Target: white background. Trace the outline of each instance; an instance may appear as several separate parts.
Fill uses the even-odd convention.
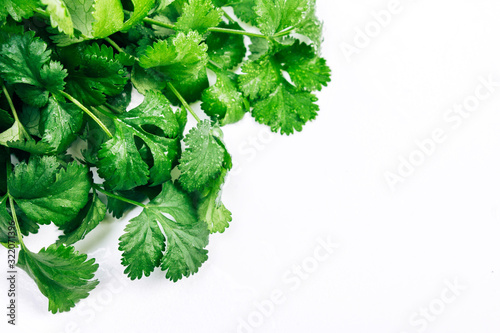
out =
[[[122,273],[117,245],[127,221],[140,212],[135,210],[118,222],[109,218],[76,248],[94,256],[101,265],[99,273],[100,285],[70,313],[54,315],[47,312],[47,302],[24,272],[19,273],[19,327],[8,327],[2,314],[2,331],[66,333],[71,332],[239,332],[275,332],[411,333],[416,332],[463,333],[474,332],[491,333],[500,331],[500,86],[457,127],[444,118],[450,108],[473,95],[483,76],[500,82],[500,3],[496,0],[401,1],[399,14],[349,60],[341,50],[342,43],[354,45],[355,33],[375,21],[371,13],[387,9],[390,1],[346,0],[338,1],[318,0],[318,14],[325,23],[323,55],[333,70],[332,84],[319,94],[320,116],[300,133],[290,137],[272,136],[249,116],[239,124],[225,127],[225,140],[237,165],[225,188],[223,200],[234,215],[230,228],[223,234],[210,236],[209,259],[196,275],[175,284],[166,280],[160,270],[147,279],[131,282]],[[416,141],[430,139],[435,129],[442,129],[447,139],[392,190],[385,178],[387,172],[397,173],[400,160],[419,155]],[[33,251],[49,244],[56,236],[51,228],[25,241]],[[324,260],[314,267],[316,248],[329,237],[339,246]],[[304,262],[311,273],[299,279],[291,270]],[[269,307],[271,294],[282,291],[284,301]],[[1,304],[6,304],[6,283],[3,277],[0,284]],[[454,294],[448,284],[460,284]],[[257,304],[265,304],[268,310],[261,310]],[[429,311],[427,320],[419,311]],[[0,260],[2,272],[7,258]]]

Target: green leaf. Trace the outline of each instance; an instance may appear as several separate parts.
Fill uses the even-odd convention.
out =
[[[19,140],[15,141],[8,141],[6,145],[11,148],[13,148],[25,151],[35,155],[47,155],[56,154],[55,149],[45,142],[41,141],[37,142],[33,140]]]
[[[64,235],[60,236],[57,242],[59,244],[64,243],[62,244],[70,245],[75,243],[80,240],[84,239],[87,234],[91,231],[105,218],[106,212],[106,206],[94,191],[93,195],[84,208],[80,212],[76,218],[69,222],[64,227]]]
[[[296,87],[309,91],[320,90],[330,82],[331,69],[326,64],[326,60],[316,55],[315,51],[312,46],[297,41],[291,46],[287,47],[275,56],[283,63],[283,69],[287,71]]]
[[[295,27],[301,23],[308,15],[312,8],[310,0],[256,0],[255,10],[258,16],[257,20],[258,26],[263,34],[271,36],[289,27]]]
[[[240,0],[242,1],[237,1],[233,2],[232,6],[234,10],[234,12],[238,18],[247,23],[251,24],[255,26],[257,25],[257,19],[258,17],[254,9],[256,0]]]
[[[208,48],[208,55],[210,60],[219,66],[224,69],[231,69],[240,64],[242,61],[246,53],[246,48],[244,43],[244,39],[242,35],[215,32],[211,32],[206,41]],[[237,23],[227,24],[223,23],[218,27],[240,30],[242,29]]]
[[[0,146],[0,195],[2,195],[6,194],[7,190],[7,161],[11,162],[10,161],[10,156],[7,152],[7,148]]]
[[[81,61],[74,63],[74,67],[69,67],[70,71],[68,77],[66,91],[68,93],[78,100],[87,105],[102,105],[106,100],[106,96],[113,96],[122,92],[128,80],[126,71],[123,66],[115,57],[111,48],[104,45],[100,46],[96,43],[86,47],[81,55]]]
[[[166,40],[161,40],[148,47],[144,53],[139,59],[140,65],[145,68],[154,68],[164,74],[169,78],[178,82],[183,82],[183,80],[192,80],[199,77],[204,72],[208,60],[206,44],[202,43],[202,37],[196,32],[192,31],[187,34],[179,33],[176,37]]]
[[[177,21],[176,28],[181,31],[188,32],[192,30],[198,31],[202,35],[208,28],[217,26],[220,22],[223,14],[222,10],[215,8],[210,0],[189,0],[183,7],[183,12]]]
[[[173,2],[175,1],[173,0],[158,0],[159,4],[158,5],[158,9],[156,10],[161,11],[163,10]]]
[[[122,263],[126,268],[125,272],[132,280],[143,276],[149,276],[152,271],[161,264],[161,269],[166,271],[166,277],[174,282],[197,272],[199,268],[207,259],[208,230],[205,223],[197,220],[196,214],[187,195],[179,190],[170,182],[165,182],[162,191],[155,199],[151,201],[139,216],[131,220],[125,229],[126,233],[120,238],[119,250],[123,251]],[[166,245],[165,240],[162,230],[166,236]]]
[[[58,28],[60,32],[62,32],[70,36],[73,36],[73,24],[71,16],[69,11],[64,1],[60,0],[40,0],[42,4],[47,6],[45,10],[50,16],[51,26],[54,28]]]
[[[147,15],[150,10],[155,6],[155,0],[132,0],[133,5],[134,9],[129,18],[123,25],[123,27],[119,30],[126,30],[143,20]]]
[[[8,197],[4,197],[0,202],[0,243],[6,244],[9,240],[9,238],[17,240],[17,236],[15,230],[13,230],[14,225],[10,223],[14,222],[13,221],[11,216],[7,210],[6,202]]]
[[[107,208],[114,218],[120,219],[127,210],[131,209],[136,207],[136,206],[120,200],[111,197],[107,197]],[[135,201],[140,202],[144,201],[148,197],[144,194],[134,189],[135,190],[123,191],[113,191],[113,193],[122,197]]]
[[[269,125],[273,132],[281,131],[281,134],[291,134],[295,131],[301,131],[304,124],[308,121],[312,120],[316,117],[319,106],[314,103],[318,100],[314,95],[306,91],[300,91],[287,82],[282,82],[267,98],[255,103],[252,114],[259,123]]]
[[[43,135],[42,140],[50,146],[57,152],[64,152],[76,138],[77,134],[81,127],[83,122],[83,112],[75,105],[71,103],[61,102],[50,96],[48,105],[41,110],[40,129]]]
[[[63,169],[55,156],[32,156],[27,164],[23,161],[15,167],[13,173],[8,180],[9,193],[13,196],[20,209],[23,210],[28,218],[39,223],[48,223],[53,222],[57,225],[61,225],[74,218],[87,202],[91,181],[89,171],[87,167],[79,165],[75,162],[70,163]]]
[[[98,38],[104,38],[122,29],[124,21],[124,14],[122,5],[120,0],[95,0],[93,16],[95,21],[92,23],[93,37]]]
[[[165,75],[153,69],[147,69],[142,67],[136,63],[133,66],[131,77],[131,81],[138,92],[144,95],[150,90],[163,90],[166,86],[168,81],[165,79]]]
[[[13,125],[8,129],[0,134],[0,144],[5,146],[10,141],[15,141],[20,140],[23,135],[22,136],[21,127],[22,125],[17,121],[15,121]]]
[[[19,118],[24,127],[30,135],[41,137],[39,129],[40,119],[40,111],[38,108],[25,104],[24,104],[22,108],[22,112],[19,114]]]
[[[232,220],[231,212],[225,207],[220,198],[221,197],[222,189],[227,172],[224,168],[219,177],[214,181],[204,190],[198,209],[198,214],[201,220],[207,223],[210,233],[217,233],[215,232],[223,233]]]
[[[281,71],[274,61],[272,57],[266,55],[257,60],[247,62],[243,65],[241,70],[245,75],[239,76],[239,86],[242,92],[251,99],[263,98],[276,89],[281,79]]]
[[[10,114],[6,111],[2,109],[0,109],[0,131],[4,131],[11,127],[14,123],[14,120]]]
[[[94,5],[94,0],[64,0],[73,22],[74,28],[80,31],[82,35],[86,38],[92,37],[92,25],[95,20],[93,15]]]
[[[34,14],[34,10],[38,7],[38,0],[0,0],[0,21],[5,21],[5,20],[9,14],[15,21],[20,21],[24,18],[26,19],[30,17]]]
[[[242,119],[245,113],[245,102],[242,93],[237,90],[236,82],[234,82],[222,72],[217,73],[217,79],[216,84],[207,89],[203,92],[201,108],[205,111],[205,113],[214,119],[219,120],[221,126],[228,124],[234,123]]]
[[[207,183],[215,178],[220,174],[223,163],[225,149],[217,139],[213,136],[215,128],[212,127],[207,119],[198,123],[197,127],[191,129],[184,139],[187,148],[182,154],[180,159],[179,166],[181,173],[179,180],[183,188],[189,192],[196,190],[202,190]]]
[[[99,153],[98,171],[100,176],[105,179],[105,185],[114,190],[127,190],[147,183],[149,179],[153,186],[170,179],[170,171],[179,153],[180,147],[180,129],[178,121],[165,97],[159,92],[152,91],[147,93],[142,104],[131,110],[117,116],[115,123],[116,132],[112,139],[105,143]],[[136,142],[136,138],[141,140],[150,150],[153,160],[153,165],[149,166],[142,158]]]
[[[58,246],[54,244],[45,249],[44,247],[39,253],[34,253],[24,249],[19,252],[18,267],[26,271],[35,282],[42,293],[48,298],[49,302],[48,308],[53,313],[68,311],[80,300],[87,297],[90,291],[97,287],[98,281],[92,279],[98,267],[94,259],[87,260],[87,255],[78,253],[73,247],[67,247],[63,245]]]

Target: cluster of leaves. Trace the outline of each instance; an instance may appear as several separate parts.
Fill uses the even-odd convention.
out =
[[[158,266],[172,282],[194,274],[208,258],[206,249],[210,233],[223,232],[229,225],[232,215],[220,200],[225,178],[233,164],[224,143],[221,126],[237,122],[248,112],[260,123],[268,125],[272,131],[287,135],[301,130],[305,123],[315,118],[318,110],[314,93],[330,82],[330,71],[320,54],[321,24],[315,17],[315,0],[129,0],[5,0],[0,11],[0,242],[5,245],[13,242],[20,246],[18,266],[29,274],[49,301],[49,309],[52,313],[67,311],[88,294],[99,282],[93,278],[98,265],[74,249],[73,244],[84,238],[104,219],[108,211],[118,219],[131,207],[142,206],[142,212],[128,223],[119,241],[125,273],[132,279],[149,276]],[[23,237],[37,232],[41,225],[51,223],[63,230],[57,242],[36,253],[29,251]],[[143,103],[127,111],[133,88],[144,96]],[[200,100],[205,116],[200,118],[188,104]],[[68,150],[76,141],[86,148],[71,155]],[[198,123],[186,132],[189,112]],[[242,25],[254,25],[261,33],[243,30]],[[92,168],[101,178],[94,182]],[[235,17],[225,13],[231,7]],[[16,233],[9,227],[13,219]],[[210,86],[209,75],[215,79]]]

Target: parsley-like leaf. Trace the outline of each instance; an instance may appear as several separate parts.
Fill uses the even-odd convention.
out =
[[[295,131],[301,131],[303,126],[306,122],[314,119],[319,111],[319,107],[315,103],[318,99],[312,94],[305,91],[300,91],[287,82],[283,82],[267,98],[255,103],[252,114],[259,123],[269,125],[273,132],[281,131],[281,134],[291,134]]]
[[[198,214],[201,220],[207,223],[210,232],[214,233],[218,232],[223,233],[226,228],[229,227],[229,224],[232,220],[231,212],[225,207],[220,198],[223,184],[228,170],[224,168],[219,177],[215,180],[203,191],[201,200],[198,207]]]
[[[179,180],[184,189],[190,192],[197,190],[202,190],[207,183],[215,178],[220,174],[223,163],[225,149],[214,135],[214,129],[207,119],[198,123],[197,127],[191,129],[184,139],[187,147],[185,151],[181,155],[179,167],[181,173]]]
[[[197,220],[196,213],[187,195],[179,190],[170,182],[165,182],[163,186],[161,193],[153,200],[147,206],[139,216],[131,220],[125,229],[126,233],[120,238],[120,250],[123,251],[122,264],[127,267],[125,271],[131,279],[140,278],[144,275],[149,276],[152,271],[161,264],[161,269],[166,271],[166,277],[174,282],[197,272],[199,268],[207,259],[208,230],[205,223]],[[165,240],[162,230],[166,236],[166,245]]]
[[[49,302],[48,309],[53,313],[68,311],[80,300],[87,297],[90,291],[97,287],[98,281],[92,279],[98,267],[94,259],[87,260],[87,255],[78,253],[73,247],[67,247],[63,245],[58,246],[54,244],[46,248],[41,249],[39,253],[33,253],[26,249],[22,249],[19,253],[19,259],[17,265],[29,274],[36,283],[42,294],[48,298]]]
[[[57,225],[61,225],[74,218],[87,202],[90,185],[90,175],[87,167],[80,165],[75,162],[69,163],[66,168],[61,168],[57,158],[53,156],[32,156],[28,164],[22,162],[15,167],[14,171],[8,181],[9,192],[29,219],[42,223],[48,223],[52,221]]]
[[[176,26],[180,31],[189,32],[191,29],[203,34],[208,28],[217,26],[220,23],[223,13],[220,9],[214,7],[211,0],[189,0],[183,7],[183,13],[177,21]]]
[[[64,1],[60,0],[40,0],[42,4],[47,6],[45,11],[50,15],[50,19],[52,27],[57,28],[62,32],[70,36],[74,35],[73,34],[73,23],[68,9]]]
[[[15,21],[20,21],[24,18],[26,19],[30,17],[34,14],[34,10],[38,7],[38,0],[2,0],[0,3],[0,21],[5,21],[5,20],[9,14]]]
[[[64,234],[59,237],[57,243],[63,243],[67,245],[73,244],[80,240],[84,239],[87,234],[91,231],[105,218],[106,212],[106,206],[94,191],[93,195],[89,200],[84,208],[80,212],[77,217],[63,226],[64,230]]]
[[[246,49],[244,43],[244,39],[242,35],[223,33],[215,32],[211,32],[206,41],[208,48],[208,55],[210,60],[219,66],[224,69],[231,69],[240,64],[244,57],[246,52]],[[241,27],[236,23],[228,24],[222,23],[218,27],[232,29],[241,30]]]
[[[158,92],[149,92],[142,104],[136,108],[117,116],[114,122],[116,130],[115,134],[111,140],[107,141],[99,152],[98,172],[105,180],[105,185],[114,190],[127,190],[137,186],[146,184],[150,178],[152,185],[156,185],[170,179],[170,171],[174,161],[178,156],[180,148],[179,141],[180,141],[179,124],[166,98]],[[141,139],[150,150],[153,158],[153,163],[151,167],[143,160],[137,146],[135,138]]]

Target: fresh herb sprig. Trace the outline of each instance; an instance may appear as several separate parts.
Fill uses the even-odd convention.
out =
[[[259,122],[282,134],[293,134],[316,117],[319,109],[314,92],[322,89],[330,80],[330,70],[320,55],[322,25],[315,16],[315,0],[133,0],[124,2],[117,0],[8,0],[0,10],[0,243],[15,239],[20,249],[17,265],[29,274],[49,301],[49,310],[55,313],[69,310],[99,284],[94,275],[99,265],[71,246],[85,237],[110,213],[118,219],[132,207],[142,207],[142,213],[130,220],[118,242],[125,273],[132,279],[148,276],[158,267],[165,272],[166,278],[175,281],[196,273],[208,257],[206,248],[210,233],[224,232],[233,218],[220,199],[225,178],[232,167],[231,157],[225,146],[221,126],[237,122],[248,112]],[[24,238],[51,222],[63,231],[57,242],[35,253],[29,250]],[[78,157],[68,155],[67,150],[77,140],[87,146]],[[145,97],[139,106],[128,110],[133,88]],[[196,114],[189,104],[199,100],[206,117]],[[104,181],[96,184],[90,171],[93,167]],[[186,134],[189,111],[196,123]],[[215,84],[209,85],[208,73],[215,77]],[[8,229],[13,219],[16,232]],[[259,29],[245,30],[249,24]]]

